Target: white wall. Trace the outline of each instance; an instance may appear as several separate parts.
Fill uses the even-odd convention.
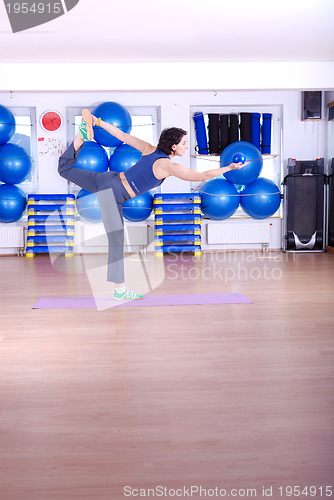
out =
[[[101,92],[107,89],[132,91],[191,90],[205,89],[240,90],[275,89],[334,90],[334,61],[325,61],[251,62],[193,62],[147,63],[143,62],[127,63],[0,63],[0,90],[35,91],[86,91],[95,90]]]
[[[327,156],[327,120],[301,122],[301,92],[296,90],[264,91],[202,91],[126,92],[0,92],[0,104],[10,107],[19,106],[36,106],[37,126],[37,137],[55,137],[61,139],[66,146],[67,141],[66,134],[66,123],[57,134],[51,134],[43,131],[40,126],[39,119],[42,113],[48,109],[55,109],[61,113],[65,119],[67,106],[93,106],[98,103],[110,100],[118,102],[125,106],[158,106],[161,110],[161,129],[170,126],[179,126],[189,131],[193,124],[190,112],[190,107],[195,106],[199,109],[208,106],[235,106],[239,108],[243,106],[262,106],[278,105],[282,107],[282,160],[285,167],[288,157],[300,159],[310,159]],[[38,156],[39,192],[50,193],[66,191],[68,183],[57,174],[57,158]],[[189,183],[171,177],[163,185],[164,192],[181,191],[189,191]],[[189,150],[187,155],[178,161],[186,166],[190,166],[190,156],[194,151]],[[324,102],[324,117],[326,112]]]
[[[328,152],[333,150],[328,147],[328,136],[327,125],[332,126],[325,120],[313,122],[301,122],[301,90],[275,90],[219,91],[210,90],[202,91],[195,90],[189,91],[173,91],[73,92],[18,92],[0,91],[0,104],[8,107],[23,106],[36,106],[37,126],[37,137],[46,137],[51,135],[43,131],[39,124],[39,118],[46,109],[56,109],[66,118],[66,107],[71,106],[93,106],[105,101],[115,101],[125,106],[159,106],[161,113],[161,129],[170,126],[178,126],[188,130],[193,126],[190,108],[195,106],[201,111],[201,107],[212,106],[234,106],[239,108],[250,106],[281,106],[282,112],[282,161],[285,168],[288,157],[299,159],[312,159],[320,157],[327,157]],[[42,193],[67,192],[67,182],[57,174],[57,157],[44,157],[38,156],[39,187],[38,191]],[[168,178],[163,185],[163,192],[186,192],[190,190],[190,183],[173,178]],[[275,223],[274,248],[278,248],[280,239],[280,225]],[[66,123],[59,132],[52,136],[61,139],[66,146]],[[190,155],[195,152],[190,150],[186,156],[178,161],[186,166],[190,166]],[[324,111],[326,115],[324,102]]]

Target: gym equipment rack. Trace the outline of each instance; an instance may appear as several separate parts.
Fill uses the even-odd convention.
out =
[[[75,230],[75,196],[72,194],[29,194],[27,203],[28,225],[26,252],[26,257],[30,258],[34,257],[37,253],[60,253],[65,255],[65,257],[73,257],[74,238]]]
[[[201,198],[199,193],[169,193],[167,194],[158,194],[154,195],[155,233],[155,255],[161,256],[166,252],[183,252],[181,251],[193,252],[195,256],[201,256],[201,223],[202,219],[201,212]]]

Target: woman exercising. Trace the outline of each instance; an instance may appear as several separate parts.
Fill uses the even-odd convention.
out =
[[[188,181],[205,181],[220,176],[231,169],[239,169],[245,165],[241,163],[232,163],[228,166],[211,170],[201,173],[177,164],[172,161],[175,156],[183,156],[188,148],[186,138],[187,132],[179,128],[172,127],[162,131],[157,147],[122,131],[118,128],[95,117],[86,108],[82,112],[82,121],[77,135],[67,151],[60,157],[58,171],[61,176],[92,193],[96,193],[100,206],[103,222],[108,238],[108,262],[107,281],[114,284],[114,300],[125,300],[142,299],[143,296],[127,289],[125,284],[123,251],[124,243],[124,224],[121,205],[129,199],[142,194],[162,184],[167,177],[172,176]],[[141,152],[142,156],[136,164],[124,172],[118,173],[110,171],[101,173],[75,168],[76,162],[81,150],[84,140],[90,140],[94,138],[93,126],[99,126],[121,141],[133,147]]]

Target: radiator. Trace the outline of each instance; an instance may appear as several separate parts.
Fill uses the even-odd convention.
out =
[[[207,244],[270,244],[270,223],[258,223],[247,222],[243,223],[237,223],[207,224]]]
[[[24,228],[17,226],[11,226],[7,227],[0,225],[0,248],[22,248],[25,246],[24,237]]]
[[[108,243],[106,234],[104,228],[103,224],[86,224],[84,227],[84,239],[82,243],[86,247],[107,247]],[[124,242],[125,246],[148,246],[148,230],[146,225],[125,225],[125,231]]]

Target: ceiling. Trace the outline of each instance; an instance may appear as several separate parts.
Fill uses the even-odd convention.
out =
[[[126,62],[184,62],[273,61],[334,61],[334,0],[228,0],[125,0],[121,1],[107,0],[79,0],[78,4],[64,15],[43,25],[13,34],[2,1],[0,7],[0,63],[39,62],[101,62],[105,63]]]

